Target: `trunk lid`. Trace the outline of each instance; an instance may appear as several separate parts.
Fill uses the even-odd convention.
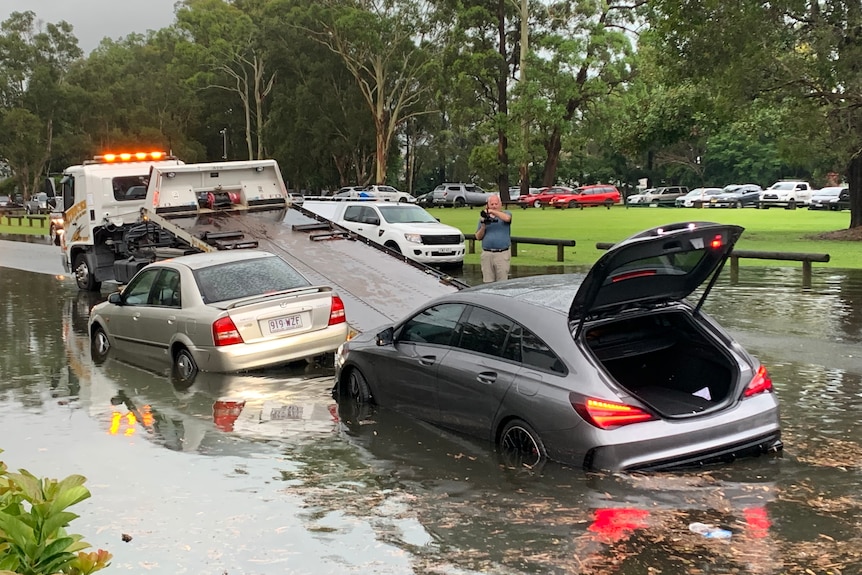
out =
[[[634,235],[610,248],[593,266],[576,293],[569,310],[569,320],[578,322],[579,333],[586,318],[619,311],[628,307],[646,308],[664,305],[684,299],[709,278],[710,282],[698,303],[699,309],[715,281],[723,265],[744,229],[740,226],[703,222],[682,222],[650,229]]]
[[[326,328],[329,324],[332,301],[332,289],[327,286],[309,286],[276,293],[250,297],[217,304],[211,304],[226,310],[246,344],[298,335]]]

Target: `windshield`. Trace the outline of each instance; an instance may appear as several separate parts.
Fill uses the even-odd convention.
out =
[[[817,193],[818,196],[827,196],[825,197],[838,196],[840,193],[842,188],[824,188]]]
[[[406,206],[394,205],[392,206],[380,206],[380,212],[385,221],[389,223],[437,223],[437,220],[432,215],[422,208],[418,206]]]
[[[777,190],[794,190],[796,185],[794,182],[781,182],[773,185],[770,189]]]

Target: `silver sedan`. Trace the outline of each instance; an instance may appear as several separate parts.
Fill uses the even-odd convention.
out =
[[[342,300],[327,286],[315,286],[285,261],[271,253],[255,250],[231,250],[183,256],[153,263],[140,270],[122,291],[110,295],[107,301],[94,306],[88,322],[93,359],[103,361],[111,350],[134,364],[135,359],[160,360],[171,366],[176,380],[190,382],[198,371],[230,372],[256,369],[331,352],[347,339],[348,329]]]

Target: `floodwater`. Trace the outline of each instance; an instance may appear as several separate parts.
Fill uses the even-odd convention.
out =
[[[550,464],[539,476],[500,469],[492,449],[384,411],[362,426],[341,420],[330,394],[332,368],[303,363],[252,375],[201,375],[190,389],[176,388],[162,370],[145,370],[113,359],[97,367],[91,360],[85,332],[87,312],[97,298],[79,293],[68,277],[0,267],[0,459],[12,469],[24,468],[40,476],[85,475],[92,497],[71,509],[80,514],[69,530],[115,555],[108,573],[273,574],[352,573],[398,574],[547,573],[558,574],[731,573],[862,573],[862,432],[862,272],[815,269],[811,289],[802,289],[801,268],[742,268],[737,285],[721,279],[704,307],[771,370],[781,405],[785,447],[783,455],[741,461],[697,473],[593,474]],[[708,539],[688,529],[696,521],[730,530],[730,540]],[[464,277],[475,283],[476,270],[467,267]],[[9,265],[9,253],[0,254],[0,265]]]

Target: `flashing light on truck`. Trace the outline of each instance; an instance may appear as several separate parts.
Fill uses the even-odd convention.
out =
[[[177,159],[162,151],[151,151],[149,152],[138,152],[130,153],[126,152],[120,153],[108,153],[94,156],[93,160],[89,161],[85,161],[85,163],[114,163],[131,162],[154,161]]]

